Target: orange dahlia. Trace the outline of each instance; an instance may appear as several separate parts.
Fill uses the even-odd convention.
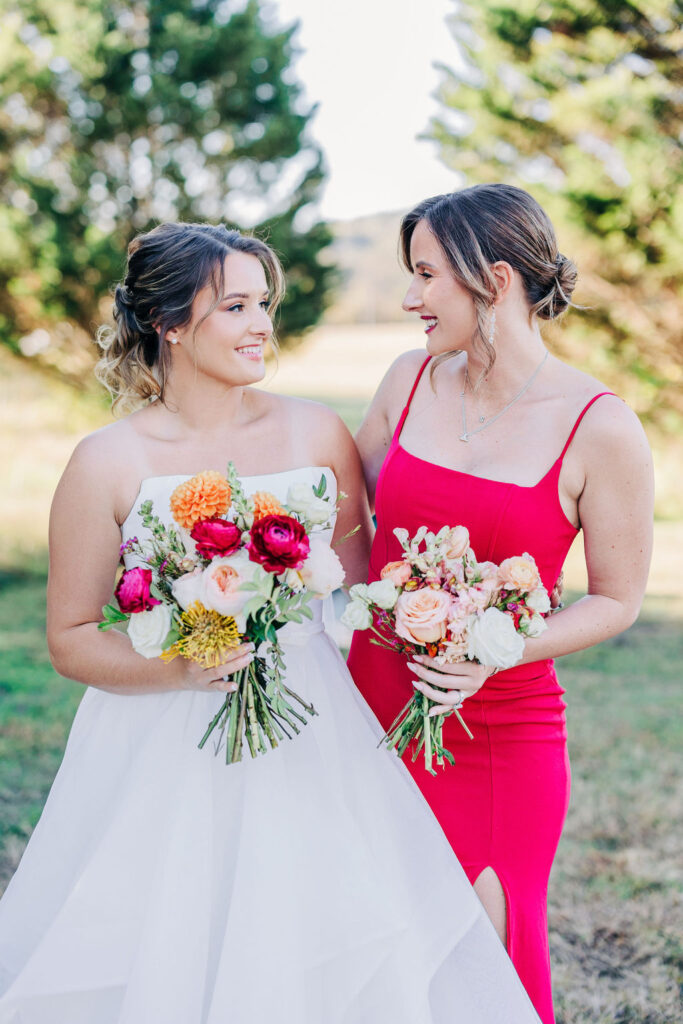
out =
[[[170,507],[174,518],[179,525],[189,530],[198,522],[216,516],[222,516],[229,510],[231,499],[231,489],[225,477],[219,471],[208,470],[200,473],[176,487],[171,496]]]
[[[287,514],[278,500],[272,493],[265,491],[258,491],[253,494],[251,499],[254,507],[254,522],[258,521],[264,517],[270,515],[282,515]]]

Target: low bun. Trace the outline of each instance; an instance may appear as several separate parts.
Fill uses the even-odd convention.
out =
[[[165,342],[168,330],[185,327],[192,321],[194,301],[199,291],[210,285],[213,291],[214,309],[224,293],[224,264],[227,256],[237,251],[256,256],[264,267],[271,291],[269,313],[273,313],[284,293],[283,273],[276,255],[265,242],[219,225],[184,223],[165,223],[133,239],[128,248],[128,262],[125,279],[114,290],[113,325],[99,328],[97,339],[102,355],[96,367],[96,375],[112,395],[114,408],[130,408],[155,398],[164,401],[166,383],[172,362],[169,346]]]
[[[547,290],[541,299],[532,305],[531,312],[536,314],[540,319],[552,320],[564,313],[572,304],[572,297],[578,274],[576,266],[572,260],[562,254],[558,253],[554,263],[553,272],[546,286]]]

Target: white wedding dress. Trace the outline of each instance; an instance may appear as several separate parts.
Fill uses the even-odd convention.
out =
[[[73,724],[64,758],[39,822],[0,906],[0,1024],[538,1024],[538,1019],[503,948],[439,826],[402,763],[378,744],[382,730],[354,687],[339,651],[325,631],[320,601],[312,623],[287,627],[283,645],[291,687],[315,704],[318,713],[294,739],[261,757],[228,767],[209,744],[201,751],[196,745],[224,695],[185,691],[122,697],[92,688],[86,691]],[[143,499],[153,499],[156,513],[168,519],[170,492],[185,476],[144,479],[134,508],[123,527],[124,538],[145,534],[136,509]],[[246,491],[267,489],[283,500],[292,481],[318,482],[322,469],[309,467],[244,479]],[[334,474],[324,471],[334,491]]]

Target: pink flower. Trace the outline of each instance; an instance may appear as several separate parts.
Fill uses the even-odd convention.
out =
[[[191,538],[196,542],[196,550],[202,556],[209,559],[219,556],[225,556],[234,552],[240,546],[241,538],[241,532],[235,524],[220,517],[216,516],[206,520],[200,521],[194,525],[190,533]]]
[[[386,564],[381,571],[380,576],[381,579],[388,579],[397,587],[401,587],[410,579],[412,572],[411,566],[403,560],[393,561]]]
[[[443,543],[444,558],[449,562],[462,558],[467,552],[469,545],[469,533],[466,527],[461,525],[451,528]]]
[[[518,590],[524,592],[531,591],[541,586],[541,582],[536,563],[530,554],[526,553],[521,556],[515,556],[504,560],[499,566],[499,576],[501,584],[506,590]]]
[[[448,593],[438,589],[428,587],[418,590],[403,592],[399,597],[395,607],[396,633],[405,639],[422,644],[434,643],[442,639],[446,632],[446,624],[451,611],[452,599]]]
[[[136,613],[149,610],[153,607],[163,603],[149,594],[152,581],[152,570],[137,567],[132,569],[124,571],[115,590],[115,595],[122,613]]]
[[[309,540],[302,524],[292,517],[283,515],[266,516],[254,523],[250,531],[249,541],[247,545],[250,559],[261,564],[269,572],[280,574],[291,568],[298,569],[302,566],[310,550]]]

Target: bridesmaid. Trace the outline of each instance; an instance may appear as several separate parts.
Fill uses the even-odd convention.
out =
[[[445,720],[444,737],[457,762],[433,778],[420,761],[405,760],[499,932],[544,1023],[554,1022],[549,965],[546,898],[549,875],[567,809],[570,787],[563,694],[551,659],[596,644],[629,627],[637,617],[645,587],[651,551],[653,477],[649,447],[636,414],[595,379],[548,354],[538,322],[555,318],[570,306],[577,268],[559,251],[550,219],[528,192],[502,184],[489,184],[427,199],[405,217],[401,229],[402,258],[412,277],[403,307],[424,321],[428,352],[406,352],[389,368],[357,436],[371,500],[376,503],[377,529],[370,564],[370,580],[401,553],[392,529],[465,524],[478,559],[496,561],[529,551],[534,557],[547,590],[554,588],[568,550],[580,529],[584,533],[589,595],[550,618],[543,636],[527,640],[521,663],[505,672],[471,663],[439,668],[426,657],[406,665],[405,658],[371,644],[368,633],[355,633],[348,663],[357,685],[386,729],[415,688],[449,709],[466,699],[463,713],[475,737],[470,742],[453,716]]]

